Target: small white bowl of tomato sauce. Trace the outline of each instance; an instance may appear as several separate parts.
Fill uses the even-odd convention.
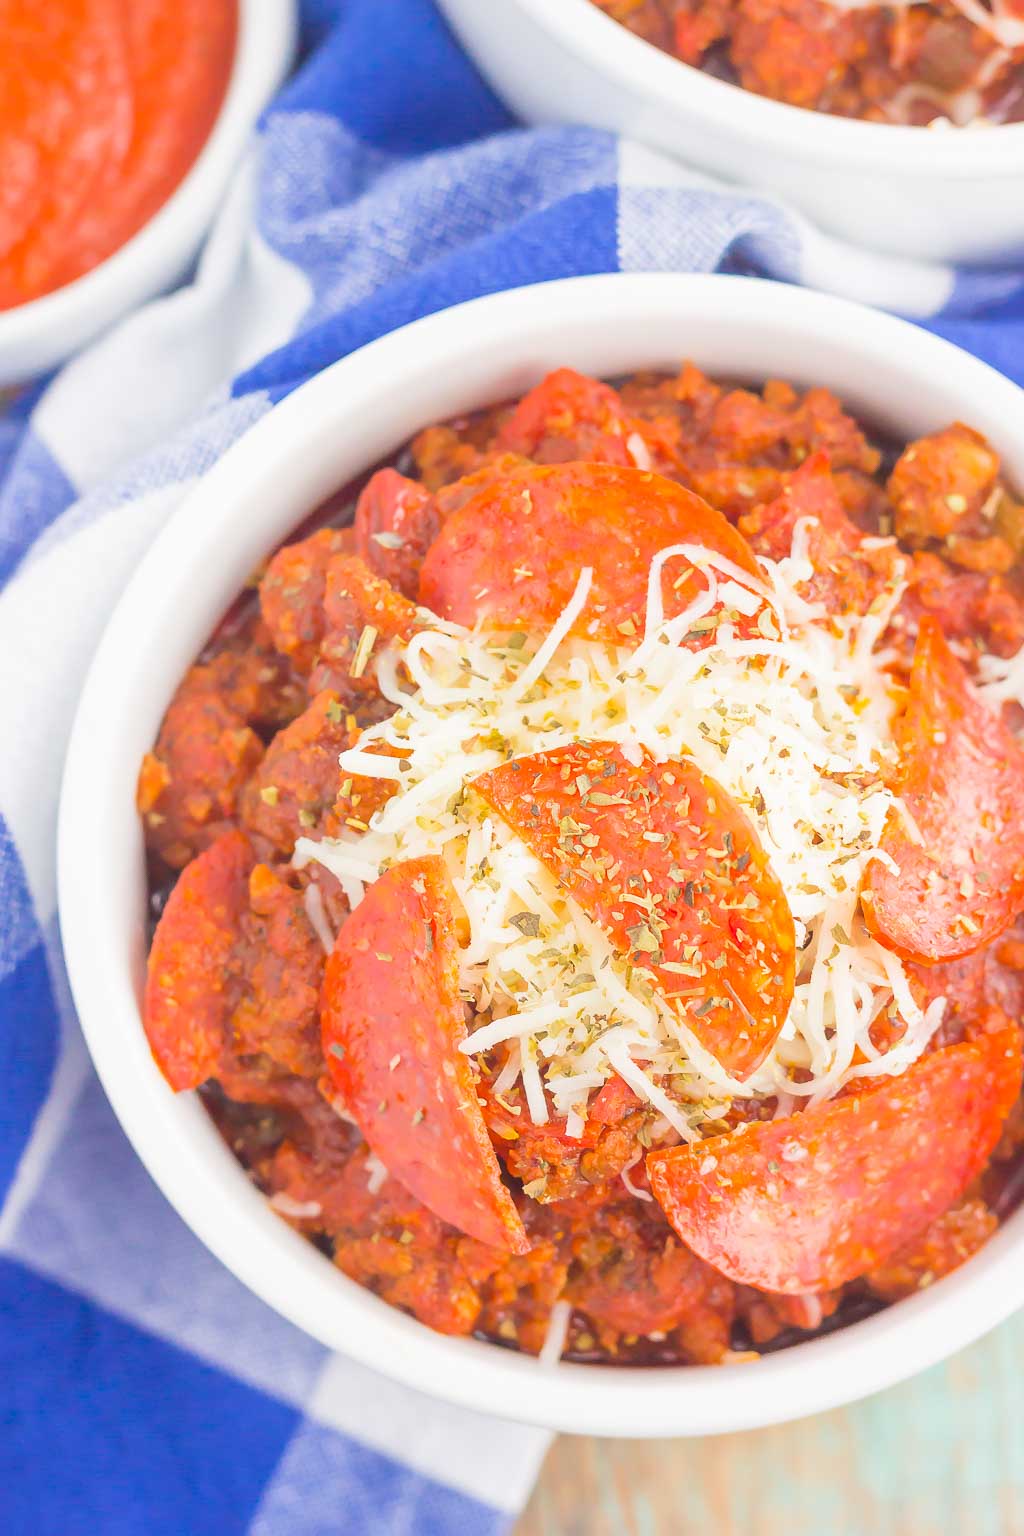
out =
[[[88,13],[59,1],[51,6],[17,5],[4,23],[0,128],[6,190],[0,225],[0,386],[20,383],[59,364],[137,305],[169,288],[187,274],[255,122],[289,66],[297,39],[295,0],[192,0],[184,5],[162,0],[142,0],[117,12]]]
[[[1000,709],[1021,687],[1021,390],[983,364],[910,325],[821,294],[734,277],[616,275],[566,280],[488,297],[405,327],[331,367],[280,405],[224,457],[165,529],[124,593],[89,672],[69,747],[58,832],[61,929],[73,992],[93,1060],[129,1139],[175,1208],[220,1260],[269,1305],[329,1347],[458,1404],[568,1431],[627,1436],[698,1435],[757,1427],[837,1406],[897,1382],[973,1341],[1020,1306],[1019,1017],[1024,971],[1014,790],[1024,755]],[[685,732],[684,751],[657,756],[664,722]],[[770,723],[760,759],[745,733],[758,713]]]
[[[454,29],[499,94],[528,122],[582,122],[638,139],[700,170],[782,198],[828,231],[868,248],[932,262],[991,263],[1020,256],[1024,241],[1024,18],[1012,0],[944,0],[939,6],[848,4],[843,0],[807,0],[802,5],[776,6],[763,0],[687,1],[675,7],[652,0],[510,0],[498,7],[482,7],[473,0],[438,0]]]

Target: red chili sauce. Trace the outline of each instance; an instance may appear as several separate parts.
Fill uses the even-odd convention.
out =
[[[237,33],[237,0],[0,0],[0,311],[52,292],[94,268],[129,240],[169,198],[199,155],[219,112],[231,72]]]
[[[601,10],[645,40],[685,62],[750,91],[794,106],[884,123],[927,125],[939,119],[962,126],[972,122],[1009,123],[1024,119],[1024,5],[1021,0],[904,0],[898,4],[842,4],[840,0],[592,0]]]
[[[1024,751],[1012,733],[1018,718],[989,703],[975,686],[985,657],[1013,657],[1024,641],[1024,509],[1003,481],[997,453],[971,428],[954,423],[897,450],[879,442],[827,391],[771,382],[758,392],[716,383],[689,364],[676,376],[637,375],[615,388],[561,369],[515,403],[427,429],[358,491],[354,511],[277,552],[181,682],[138,779],[156,921],[144,1018],[154,1056],[175,1090],[197,1089],[235,1155],[278,1212],[348,1275],[433,1328],[539,1352],[559,1301],[569,1357],[616,1362],[715,1363],[830,1330],[931,1283],[972,1255],[1020,1198],[1020,1029],[1024,1000]],[[532,1120],[522,1081],[509,1088],[507,1044],[470,1059],[458,966],[464,926],[441,858],[392,863],[351,911],[340,884],[320,863],[293,864],[295,841],[363,831],[397,784],[340,771],[337,756],[392,710],[377,685],[375,657],[425,623],[422,605],[469,624],[486,602],[507,624],[545,634],[585,563],[609,634],[633,633],[647,594],[647,550],[693,539],[743,571],[786,556],[800,528],[812,571],[804,592],[835,623],[872,610],[894,560],[905,561],[905,583],[885,632],[895,696],[898,785],[914,823],[888,822],[883,843],[903,874],[875,864],[859,895],[871,931],[901,960],[920,1007],[942,994],[947,1013],[921,1056],[897,1077],[858,1079],[813,1108],[736,1098],[693,1144],[667,1132],[655,1106],[614,1073],[590,1100],[583,1125]],[[679,939],[704,922],[701,954],[712,966],[726,953],[735,1010],[701,1005],[692,1017],[705,1046],[744,1075],[780,1031],[793,985],[793,924],[749,820],[683,756],[668,773],[591,740],[509,760],[473,785],[604,929],[667,996],[679,982]],[[671,892],[650,929],[624,908],[641,859],[651,889]],[[672,846],[687,819],[713,828],[713,854]],[[870,1051],[901,1033],[883,1013],[872,1024]],[[956,862],[966,839],[977,878]],[[764,616],[738,616],[753,635]]]

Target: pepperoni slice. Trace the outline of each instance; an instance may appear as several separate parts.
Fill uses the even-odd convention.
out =
[[[676,1232],[695,1252],[735,1282],[791,1294],[835,1288],[862,1275],[897,1252],[953,1204],[986,1163],[1021,1085],[1021,1046],[1016,1027],[940,1050],[916,1062],[902,1077],[784,1119],[753,1123],[729,1135],[648,1154],[650,1186]]]
[[[871,865],[862,898],[867,921],[880,940],[907,958],[932,963],[954,959],[983,948],[1007,928],[1024,905],[1024,751],[998,715],[981,698],[948,645],[937,619],[922,618],[911,672],[909,704],[895,731],[903,756],[901,795],[921,840],[902,818],[891,817],[880,846],[898,865],[899,874],[877,862]]]
[[[234,830],[223,834],[187,866],[171,893],[158,924],[150,951],[143,1009],[143,1023],[155,1059],[171,1086],[178,1091],[197,1087],[216,1073],[233,1003],[228,991],[231,958],[243,913],[248,909],[248,875],[255,859],[245,834]]]
[[[420,574],[420,602],[443,618],[471,626],[481,620],[495,627],[547,628],[568,604],[584,566],[594,571],[588,601],[572,632],[626,645],[643,635],[650,564],[659,551],[677,543],[695,544],[724,557],[760,583],[759,570],[749,546],[721,514],[693,493],[658,475],[609,465],[574,463],[555,466],[527,466],[484,488],[448,519],[428,552]],[[707,583],[684,556],[674,556],[665,563],[662,580],[663,610],[668,618],[684,611]]]
[[[795,943],[793,921],[785,895],[747,818],[726,791],[685,758],[657,764],[647,753],[636,767],[614,743],[581,743],[517,759],[474,780],[474,788],[536,854],[636,967],[644,969],[705,1047],[733,1074],[744,1078],[763,1060],[784,1023],[793,994]]]
[[[527,1236],[501,1174],[480,1109],[470,1063],[458,1048],[467,1033],[459,991],[454,896],[440,857],[430,856],[395,865],[374,884],[343,927],[326,966],[321,1006],[323,1048],[331,1084],[390,1173],[440,1218],[488,1245],[518,1253],[529,1251]]]

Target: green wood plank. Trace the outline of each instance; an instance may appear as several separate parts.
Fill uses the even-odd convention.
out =
[[[702,1441],[608,1442],[564,1438],[556,1444],[517,1536],[800,1536],[1024,1536],[1024,1314],[944,1364],[855,1406],[778,1428]]]

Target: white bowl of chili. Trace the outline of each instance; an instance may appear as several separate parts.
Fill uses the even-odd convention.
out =
[[[61,363],[140,304],[168,290],[185,276],[217,211],[229,179],[240,160],[257,118],[282,80],[293,58],[297,36],[296,0],[238,0],[233,49],[226,83],[212,76],[203,82],[208,93],[223,92],[207,135],[197,154],[190,144],[181,149],[182,170],[176,182],[170,173],[160,203],[107,255],[82,273],[39,296],[0,310],[0,386],[18,385]],[[205,68],[203,51],[195,50],[193,61],[200,70]]]
[[[283,402],[222,459],[163,531],[127,588],[107,628],[85,684],[69,747],[60,812],[59,887],[62,935],[73,992],[92,1057],[115,1111],[142,1160],[178,1212],[218,1258],[271,1307],[327,1345],[416,1387],[469,1407],[565,1431],[626,1436],[703,1435],[762,1426],[833,1407],[894,1384],[966,1345],[1024,1303],[1020,1274],[1024,1210],[1011,1215],[975,1258],[931,1288],[832,1334],[744,1363],[658,1368],[576,1363],[550,1365],[484,1341],[436,1334],[348,1279],[272,1211],[235,1160],[195,1094],[174,1095],[155,1064],[140,1019],[148,896],[142,838],[134,801],[138,767],[181,675],[260,561],[325,498],[398,448],[426,423],[511,398],[562,364],[605,378],[644,368],[674,368],[686,356],[721,377],[759,382],[777,376],[832,388],[872,428],[906,439],[962,417],[984,433],[1003,457],[1010,482],[1024,484],[1024,453],[1018,433],[1023,393],[992,369],[911,325],[832,298],[759,281],[729,277],[616,275],[568,280],[491,296],[416,322],[335,364]]]
[[[483,7],[474,0],[439,0],[441,9],[498,94],[527,122],[581,122],[628,136],[673,155],[695,168],[782,198],[828,231],[870,248],[927,261],[990,263],[1018,255],[1024,247],[1024,123],[956,129],[906,126],[827,115],[757,95],[685,63],[618,24],[587,0],[510,0],[498,7]]]

